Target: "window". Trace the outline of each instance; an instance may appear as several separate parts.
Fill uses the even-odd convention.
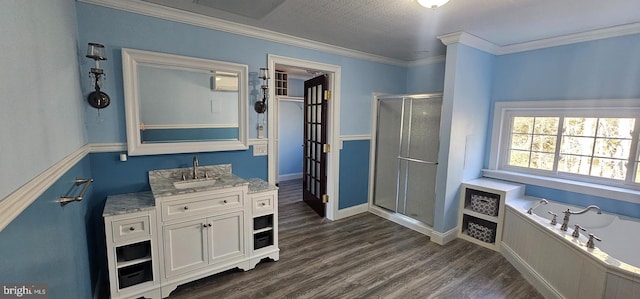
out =
[[[499,132],[500,136],[493,138],[491,153],[491,169],[531,175],[634,189],[640,189],[640,153],[638,142],[640,135],[640,101],[566,101],[497,103],[495,115],[500,119],[494,121],[494,132]]]

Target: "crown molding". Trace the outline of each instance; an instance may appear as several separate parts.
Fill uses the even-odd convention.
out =
[[[290,45],[313,50],[380,63],[406,67],[411,67],[442,62],[445,56],[439,56],[410,61],[400,60],[310,40],[255,27],[214,18],[139,0],[77,0],[77,1],[106,7],[177,22],[236,34]],[[634,34],[640,34],[640,22],[593,30],[584,32],[501,46],[468,33],[462,31],[441,35],[437,37],[445,45],[460,43],[496,55],[503,55],[577,43]]]
[[[456,32],[438,36],[437,38],[446,46],[456,43],[460,43],[483,51],[492,54],[496,55],[501,47],[488,41],[468,33],[460,31],[461,32]]]
[[[507,45],[500,47],[496,55],[501,55],[540,49],[565,45],[583,42],[603,39],[634,34],[640,34],[640,22],[594,30],[575,34],[564,35],[550,38],[526,42]]]
[[[348,57],[361,59],[380,63],[406,67],[408,62],[403,60],[395,59],[373,54],[319,42],[260,28],[228,21],[181,10],[139,0],[77,0],[82,2],[130,12],[196,26],[245,36],[270,41],[286,44],[299,47]]]

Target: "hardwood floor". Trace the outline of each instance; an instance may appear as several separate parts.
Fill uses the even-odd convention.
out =
[[[244,272],[235,269],[180,286],[171,294],[170,298],[495,298],[543,298],[499,253],[462,240],[456,240],[444,246],[430,242],[428,237],[371,214],[367,213],[332,222],[320,218],[302,202],[301,180],[281,182],[279,201],[280,239],[280,260],[276,262],[262,262],[255,269]]]

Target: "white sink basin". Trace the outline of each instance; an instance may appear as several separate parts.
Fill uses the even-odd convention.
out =
[[[204,179],[200,179],[184,181],[177,181],[172,184],[178,189],[184,189],[195,188],[213,186],[216,182],[217,180],[213,178],[208,178]]]

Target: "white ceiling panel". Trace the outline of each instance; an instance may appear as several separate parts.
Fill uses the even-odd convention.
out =
[[[459,31],[464,31],[500,46],[516,44],[622,25],[640,23],[640,0],[451,0],[445,5],[436,9],[423,8],[414,0],[217,0],[144,0],[146,1],[217,18],[355,50],[400,60],[410,61],[444,54],[445,48],[436,36]]]

